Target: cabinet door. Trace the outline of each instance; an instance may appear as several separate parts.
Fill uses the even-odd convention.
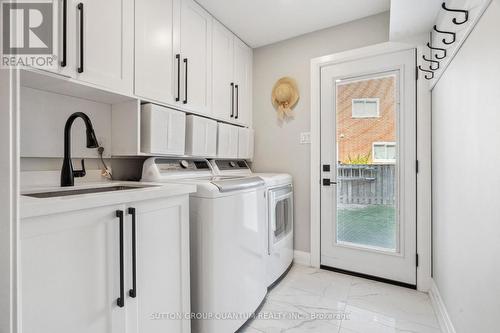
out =
[[[218,143],[217,156],[220,158],[238,158],[238,138],[239,134],[238,131],[238,127],[222,123],[219,123],[218,130]]]
[[[202,8],[192,0],[182,0],[181,13],[181,36],[180,40],[181,46],[182,66],[182,84],[181,91],[182,107],[193,112],[204,114],[211,114],[211,33],[212,17]]]
[[[135,5],[135,94],[144,98],[172,105],[180,101],[179,93],[180,87],[180,68],[181,60],[178,54],[179,40],[179,0],[136,0]]]
[[[121,206],[99,208],[55,215],[24,219],[21,222],[21,300],[23,333],[38,333],[42,332],[59,333],[120,333],[127,332],[125,316],[127,305],[127,298],[123,308],[117,306],[117,299],[120,295],[120,224],[116,214],[116,210],[125,208]]]
[[[76,30],[74,35],[77,41],[77,49],[76,62],[79,69],[77,69],[76,79],[107,88],[121,93],[132,94],[133,78],[133,40],[134,0],[81,0],[74,2],[74,9],[77,13],[76,22]],[[83,46],[83,60],[80,54]],[[83,28],[83,38],[79,37]]]
[[[186,116],[186,154],[188,155],[202,157],[216,157],[217,143],[217,122],[213,120],[191,115]]]
[[[233,59],[233,45],[234,35],[220,23],[214,19],[212,33],[213,56],[212,61],[212,74],[213,108],[212,108],[214,116],[227,121],[233,120],[234,116],[234,112],[233,108],[234,100]]]
[[[53,28],[53,44],[55,48],[55,53],[56,57],[51,68],[44,66],[41,67],[36,65],[32,66],[35,68],[65,76],[66,77],[76,77],[76,64],[74,60],[76,56],[76,41],[72,32],[74,31],[76,16],[76,11],[70,1],[64,0],[52,0]],[[64,33],[64,24],[66,24],[66,33]]]
[[[186,113],[153,104],[146,104],[141,107],[141,151],[144,153],[157,154],[184,155],[185,151],[185,140],[186,118]]]
[[[136,247],[137,291],[136,298],[131,299],[132,307],[137,307],[137,316],[130,318],[134,327],[138,327],[138,333],[163,333],[167,332],[190,333],[190,318],[176,318],[170,316],[189,314],[190,310],[190,281],[189,258],[189,228],[188,195],[180,197],[143,202],[129,205],[135,209],[136,219],[135,229],[136,235]]]
[[[253,149],[254,133],[253,129],[245,128],[239,128],[238,132],[239,136],[238,141],[238,158],[241,159],[252,159],[253,157]]]
[[[234,46],[234,68],[236,89],[235,108],[235,116],[236,122],[247,126],[251,126],[252,90],[252,50],[239,39],[235,37]]]

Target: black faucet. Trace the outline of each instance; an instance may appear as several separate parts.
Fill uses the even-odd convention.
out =
[[[74,177],[84,177],[86,174],[84,161],[82,158],[82,170],[73,170],[73,166],[71,160],[71,128],[73,123],[76,118],[82,118],[86,126],[87,148],[98,148],[99,146],[90,118],[86,114],[82,112],[76,112],[71,115],[68,119],[65,125],[64,134],[64,158],[61,173],[61,187],[74,186]]]

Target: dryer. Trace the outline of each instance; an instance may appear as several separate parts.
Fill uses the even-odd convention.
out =
[[[215,174],[229,176],[239,175],[254,176],[258,176],[264,180],[266,185],[266,218],[265,222],[267,226],[266,244],[266,264],[267,283],[270,288],[281,280],[293,263],[293,214],[293,180],[291,175],[283,173],[253,173],[245,160],[211,160],[210,162]]]
[[[187,183],[197,185],[197,192],[190,195],[190,239],[191,261],[191,287],[192,331],[198,333],[231,333],[237,331],[261,305],[267,292],[267,284],[264,255],[266,230],[265,219],[266,210],[265,183],[260,177],[244,175],[220,176],[214,175],[208,161],[201,159],[194,160],[172,159],[154,157],[144,161],[142,181],[152,182]]]

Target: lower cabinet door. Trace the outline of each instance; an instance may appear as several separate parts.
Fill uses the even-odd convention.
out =
[[[118,307],[117,300],[120,295],[120,220],[116,215],[116,210],[124,210],[124,206],[111,206],[21,220],[21,289],[22,333],[125,333],[130,332],[126,325],[127,298],[124,307]]]
[[[137,283],[136,297],[130,299],[133,307],[131,313],[138,313],[128,321],[133,326],[137,327],[139,333],[163,333],[167,332],[184,333],[191,333],[190,321],[188,316],[190,311],[190,284],[189,261],[189,225],[188,196],[149,201],[129,205],[135,209],[136,219],[135,227],[136,239],[136,273]]]

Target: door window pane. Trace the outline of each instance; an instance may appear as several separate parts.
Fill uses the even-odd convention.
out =
[[[337,197],[336,242],[339,244],[395,252],[398,248],[398,228],[396,191],[397,185],[396,169],[397,159],[397,131],[396,124],[397,101],[396,91],[397,73],[381,75],[356,80],[336,81],[336,107],[337,171]]]

